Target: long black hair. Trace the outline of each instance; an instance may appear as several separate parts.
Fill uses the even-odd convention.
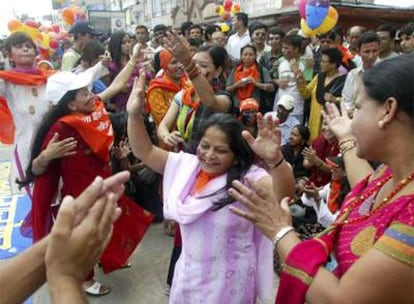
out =
[[[25,180],[16,180],[16,182],[19,186],[21,188],[33,182],[36,177],[32,171],[32,164],[34,160],[38,157],[42,150],[42,144],[47,134],[54,123],[60,118],[69,114],[70,110],[68,106],[69,102],[74,100],[79,89],[75,89],[67,92],[60,100],[57,105],[53,106],[45,115],[40,125],[32,142],[32,146],[30,159],[27,167],[25,173]]]
[[[114,32],[111,36],[109,42],[108,48],[113,61],[116,65],[118,68],[122,68],[121,64],[122,50],[122,45],[124,37],[129,34],[122,31],[118,31],[120,32]]]
[[[197,147],[206,131],[211,127],[215,127],[222,131],[226,135],[229,146],[235,157],[235,163],[227,172],[226,186],[222,189],[219,190],[219,192],[228,190],[232,185],[232,181],[242,179],[252,165],[255,158],[254,153],[248,144],[241,135],[241,132],[246,129],[244,125],[230,114],[220,113],[216,113],[206,120],[197,133],[194,139]],[[214,203],[212,210],[217,211],[225,206],[234,202],[234,198],[228,195],[226,197]],[[208,194],[207,196],[211,196],[218,193]]]

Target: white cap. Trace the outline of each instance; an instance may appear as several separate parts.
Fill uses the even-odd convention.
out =
[[[87,87],[91,84],[93,75],[92,73],[87,71],[77,74],[67,71],[62,71],[54,74],[48,78],[46,86],[46,99],[54,105],[57,105],[63,96],[69,91]]]
[[[278,107],[279,105],[282,106],[285,110],[289,111],[293,110],[295,102],[293,97],[289,95],[282,95],[279,99],[277,103]]]

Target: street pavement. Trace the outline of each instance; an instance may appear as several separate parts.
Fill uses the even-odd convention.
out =
[[[173,237],[164,235],[163,224],[153,224],[150,228],[130,259],[133,267],[115,271],[105,276],[97,266],[96,270],[98,281],[106,284],[112,288],[112,291],[107,295],[100,297],[88,297],[91,304],[151,304],[164,304],[168,303],[168,296],[164,293],[166,286],[166,279],[171,251],[173,244]],[[46,284],[37,292],[33,295],[33,303],[38,304],[51,304]]]
[[[111,292],[107,295],[100,297],[95,297],[89,296],[88,299],[91,304],[142,304],[168,304],[168,297],[165,293],[166,285],[166,279],[171,251],[173,246],[173,238],[164,234],[163,224],[152,224],[148,230],[145,236],[134,252],[130,259],[133,267],[115,271],[107,275],[103,274],[99,267],[96,267],[96,276],[99,282],[106,284],[112,288]],[[51,304],[46,283],[32,296],[33,304]],[[0,145],[0,159],[7,159],[11,153],[11,146]],[[275,285],[275,292],[278,285],[278,279],[275,275],[274,287]],[[209,303],[212,304],[223,304],[221,303]]]

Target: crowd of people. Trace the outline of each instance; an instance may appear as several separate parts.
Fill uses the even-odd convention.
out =
[[[325,34],[307,38],[299,29],[284,30],[258,22],[249,23],[248,14],[238,13],[233,17],[231,34],[223,32],[219,26],[184,23],[179,32],[160,23],[151,30],[139,24],[134,34],[117,30],[106,41],[100,41],[101,33],[88,23],[77,23],[72,27],[73,43],[63,54],[59,70],[45,70],[37,65],[35,43],[25,33],[12,33],[4,44],[9,67],[0,73],[0,96],[4,97],[15,124],[13,164],[10,179],[14,193],[26,192],[32,200],[32,209],[23,226],[33,234],[35,245],[0,269],[0,274],[13,270],[32,256],[36,256],[38,276],[28,277],[22,292],[9,295],[19,301],[32,292],[47,278],[52,298],[57,303],[58,295],[86,302],[85,292],[97,296],[108,294],[110,287],[95,281],[92,267],[98,261],[106,272],[130,266],[128,259],[151,222],[165,222],[166,232],[175,237],[167,279],[167,292],[170,303],[270,303],[274,301],[273,274],[281,276],[275,303],[411,303],[414,299],[412,290],[414,195],[414,147],[411,138],[414,126],[414,22],[397,29],[385,23],[372,30],[355,25],[345,31],[339,26]],[[80,246],[92,231],[81,232],[80,226],[96,223],[102,234],[82,250]],[[73,250],[60,257],[61,245],[71,234]],[[71,253],[85,257],[76,262]],[[98,210],[99,216],[81,209]]]

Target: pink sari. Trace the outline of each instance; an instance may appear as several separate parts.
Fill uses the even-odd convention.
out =
[[[315,238],[301,243],[291,250],[285,261],[286,265],[282,272],[281,281],[275,303],[284,303],[295,304],[304,303],[307,290],[320,267],[325,267],[332,271],[338,278],[342,277],[354,263],[370,249],[375,248],[403,263],[414,266],[414,252],[412,248],[414,240],[414,194],[399,197],[363,220],[337,227],[331,226]],[[366,178],[356,185],[346,198],[341,211],[351,204],[356,198],[376,187],[376,183],[392,173],[389,168],[382,166],[373,175]],[[351,211],[348,216],[345,212],[339,219],[340,223],[343,219],[353,220],[370,211],[375,197],[376,191],[369,197]]]

